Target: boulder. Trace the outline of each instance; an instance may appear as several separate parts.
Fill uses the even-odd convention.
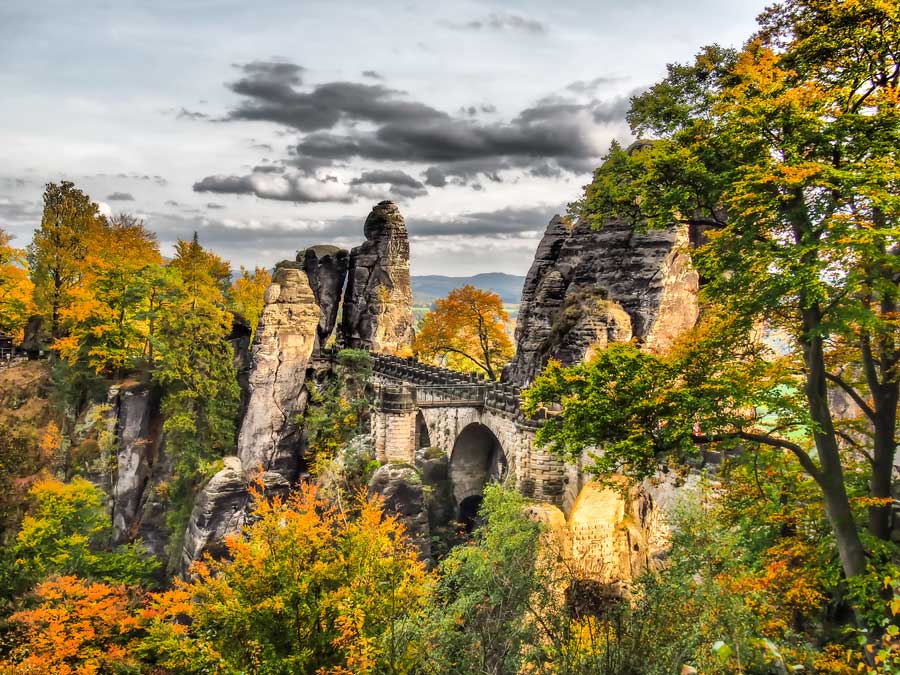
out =
[[[187,571],[192,563],[207,554],[215,558],[222,557],[225,552],[224,540],[227,535],[239,532],[251,516],[249,484],[245,476],[240,460],[235,457],[225,457],[223,468],[212,477],[198,496],[194,504],[185,535],[181,561],[183,573]],[[264,495],[286,494],[291,486],[279,473],[264,472],[253,478],[261,487]]]
[[[326,344],[334,329],[336,322],[349,265],[349,252],[336,246],[318,245],[306,249],[297,253],[297,262],[302,263],[317,303],[320,308],[320,316],[317,331],[316,351]]]
[[[295,418],[305,409],[308,395],[304,386],[307,368],[316,342],[320,316],[320,310],[302,265],[293,261],[284,261],[276,266],[272,282],[265,294],[265,301],[251,353],[251,370],[249,376],[249,400],[238,437],[237,452],[245,473],[254,473],[260,469],[279,473],[292,483],[300,469],[301,435]]]
[[[419,550],[421,558],[426,559],[430,557],[430,534],[426,493],[421,477],[415,467],[409,464],[389,462],[377,469],[370,480],[368,486],[368,496],[380,495],[384,501],[385,512],[396,516],[400,522],[404,524],[410,537]]]
[[[525,281],[516,328],[516,355],[504,372],[504,379],[520,386],[529,385],[552,357],[567,365],[577,363],[611,342],[635,340],[646,349],[657,351],[665,350],[679,334],[693,326],[698,318],[697,297],[699,278],[691,266],[687,249],[690,243],[687,228],[673,226],[665,229],[639,232],[625,222],[613,219],[596,231],[585,221],[573,222],[556,215],[548,225]]]
[[[396,354],[410,349],[414,338],[411,286],[409,268],[409,243],[405,222],[396,205],[389,201],[382,201],[374,207],[364,223],[366,242],[351,250],[347,285],[344,298],[341,331],[341,341],[344,347],[370,349],[377,352]]]
[[[444,451],[439,448],[429,447],[416,450],[415,465],[425,485],[429,487],[428,511],[429,525],[432,531],[448,525],[455,520],[456,508],[456,503],[453,492],[453,486],[449,473],[449,459]]]

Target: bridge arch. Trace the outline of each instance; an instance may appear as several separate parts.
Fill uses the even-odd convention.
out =
[[[431,447],[432,443],[427,421],[421,409],[416,412],[415,425],[415,450]]]
[[[493,431],[487,426],[479,422],[472,422],[463,428],[455,439],[450,457],[449,470],[459,519],[469,530],[474,526],[478,510],[480,506],[485,485],[490,482],[499,482],[505,478],[507,470],[507,458],[499,440]]]

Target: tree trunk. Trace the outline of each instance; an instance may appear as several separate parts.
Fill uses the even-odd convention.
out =
[[[882,395],[876,403],[876,421],[873,445],[872,470],[870,485],[870,497],[882,500],[890,500],[892,496],[892,478],[895,449],[896,414],[898,402],[898,387],[896,383],[891,383],[882,387]],[[870,506],[868,516],[869,528],[873,535],[883,540],[889,540],[891,532],[891,517],[892,507],[890,501],[883,504]]]
[[[824,355],[819,329],[821,322],[818,307],[814,306],[802,311],[804,328],[802,342],[807,369],[805,390],[811,418],[814,424],[814,438],[821,469],[819,484],[824,496],[826,514],[833,529],[843,571],[847,577],[859,576],[865,572],[866,556],[848,498],[838,444],[828,403]]]

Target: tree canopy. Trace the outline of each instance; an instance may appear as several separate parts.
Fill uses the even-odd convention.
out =
[[[491,379],[497,379],[503,366],[513,357],[513,346],[507,330],[508,315],[504,310],[501,298],[497,294],[467,285],[449,292],[447,298],[435,300],[434,308],[421,320],[414,346],[414,353],[420,358],[461,371],[482,371]]]

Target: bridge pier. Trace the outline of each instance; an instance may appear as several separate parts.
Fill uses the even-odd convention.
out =
[[[418,410],[415,401],[414,393],[409,387],[381,387],[375,405],[376,412],[372,423],[376,458],[383,463],[388,461],[414,463],[417,437],[416,423]]]

